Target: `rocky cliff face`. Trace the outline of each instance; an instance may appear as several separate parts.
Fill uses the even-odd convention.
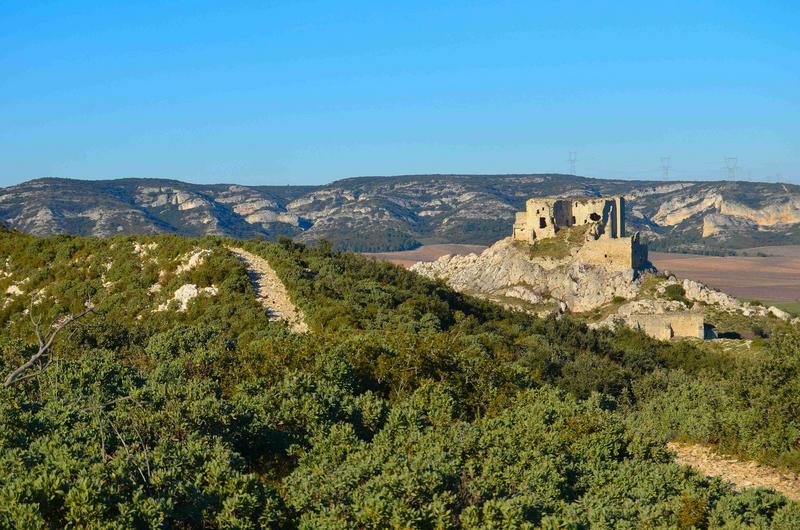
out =
[[[791,315],[773,307],[768,308],[740,301],[726,294],[689,279],[679,280],[673,276],[662,274],[651,268],[645,271],[614,271],[603,266],[582,261],[577,248],[573,249],[568,256],[557,258],[535,255],[527,243],[516,242],[506,237],[478,255],[446,255],[433,262],[418,262],[410,269],[429,278],[443,280],[454,289],[542,316],[555,312],[582,313],[595,326],[614,326],[618,321],[627,322],[637,315],[646,314],[656,315],[678,311],[713,309],[718,312],[739,314],[744,317],[766,317],[770,315],[786,321]],[[677,286],[681,295],[676,299],[670,292],[670,286]]]
[[[328,238],[339,248],[363,251],[397,250],[429,242],[488,244],[510,234],[514,212],[523,209],[526,198],[538,196],[595,196],[621,194],[628,196],[628,226],[631,231],[640,230],[654,249],[716,251],[762,245],[800,243],[800,186],[778,184],[731,182],[659,182],[591,179],[577,176],[549,175],[429,175],[346,179],[323,186],[281,186],[199,185],[170,180],[142,179],[87,181],[60,179],[40,179],[0,190],[0,222],[15,229],[37,234],[67,233],[106,236],[116,234],[171,232],[190,235],[220,234],[243,237],[288,235],[306,241]]]
[[[528,306],[540,312],[547,312],[560,305],[562,309],[577,312],[587,311],[611,302],[615,297],[632,298],[638,293],[641,280],[632,270],[621,272],[610,271],[604,267],[585,263],[572,256],[559,259],[545,257],[532,259],[526,251],[528,245],[506,238],[487,249],[481,255],[445,256],[434,262],[414,264],[410,269],[425,276],[444,280],[453,288],[459,291],[482,296],[500,302]]]

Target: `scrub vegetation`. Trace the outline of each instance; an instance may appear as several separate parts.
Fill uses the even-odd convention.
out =
[[[237,241],[236,245],[268,260],[305,316],[311,331],[295,334],[282,322],[270,322],[256,299],[243,264],[225,249],[230,240],[171,236],[102,239],[59,236],[42,239],[4,230],[0,235],[0,293],[0,373],[4,378],[38,351],[35,328],[45,335],[70,315],[93,310],[58,333],[49,350],[19,380],[0,389],[0,528],[655,528],[800,528],[800,506],[776,493],[759,489],[736,493],[729,486],[676,465],[665,445],[668,440],[703,442],[727,453],[799,470],[800,332],[782,327],[749,355],[718,351],[687,342],[661,343],[629,330],[595,331],[572,319],[539,319],[455,292],[393,265],[331,250],[329,243],[308,247],[291,242]],[[183,312],[173,303],[158,311],[185,284],[216,288],[189,300]],[[209,249],[193,267],[185,267],[185,257]]]

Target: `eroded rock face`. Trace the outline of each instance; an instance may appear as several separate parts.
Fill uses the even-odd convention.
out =
[[[530,246],[506,238],[479,254],[444,256],[433,262],[419,262],[410,269],[428,277],[443,280],[456,290],[496,301],[506,306],[520,308],[541,316],[554,312],[568,312],[585,313],[599,308],[612,309],[604,318],[593,323],[592,327],[613,327],[620,323],[635,327],[637,322],[641,325],[643,316],[655,321],[662,315],[665,323],[673,323],[673,328],[669,335],[702,337],[702,314],[708,306],[721,311],[761,317],[770,314],[782,320],[791,320],[791,315],[775,307],[767,308],[742,301],[699,282],[658,273],[653,269],[644,272],[656,274],[657,284],[654,290],[642,290],[644,276],[632,270],[618,271],[599,265],[581,261],[582,254],[573,250],[570,256],[560,259],[530,256]],[[689,336],[674,327],[684,319],[699,322],[700,327]],[[683,288],[683,301],[669,299],[666,290],[673,285]]]
[[[511,298],[531,304],[563,302],[570,311],[577,312],[587,311],[611,302],[615,297],[632,298],[639,292],[640,280],[633,270],[618,272],[609,270],[602,266],[588,264],[572,257],[561,259],[542,258],[532,259],[527,256],[522,245],[516,244],[509,238],[505,238],[486,250],[481,255],[443,256],[434,262],[414,264],[411,269],[427,277],[442,279],[458,291],[477,294],[496,299]]]
[[[756,229],[757,225],[751,220],[746,218],[727,215],[716,213],[708,214],[703,217],[703,222],[702,237],[708,237],[718,235],[729,236],[733,231],[748,230]]]
[[[750,304],[744,304],[737,299],[720,291],[710,288],[702,283],[688,279],[684,279],[681,284],[685,292],[685,297],[690,300],[704,303],[708,305],[712,305],[727,311],[741,311],[746,307],[750,307]],[[662,288],[672,283],[678,283],[678,280],[670,280]]]

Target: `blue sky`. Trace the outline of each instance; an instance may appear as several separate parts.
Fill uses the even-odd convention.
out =
[[[0,186],[44,176],[83,178],[160,177],[199,182],[237,182],[247,184],[312,184],[350,176],[419,173],[569,172],[568,152],[577,152],[577,173],[595,177],[659,178],[661,156],[671,156],[671,178],[722,179],[725,156],[737,156],[740,179],[800,181],[800,2],[414,2],[234,2],[45,2],[0,0]]]

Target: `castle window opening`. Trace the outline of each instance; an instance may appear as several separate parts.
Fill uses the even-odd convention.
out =
[[[594,212],[590,214],[590,219],[595,222],[600,221],[601,217],[596,213]]]
[[[573,225],[576,224],[576,217],[574,216],[571,217],[571,222]]]
[[[544,217],[540,217],[539,222],[539,226],[540,228],[544,228],[548,225],[546,225],[546,221]]]

